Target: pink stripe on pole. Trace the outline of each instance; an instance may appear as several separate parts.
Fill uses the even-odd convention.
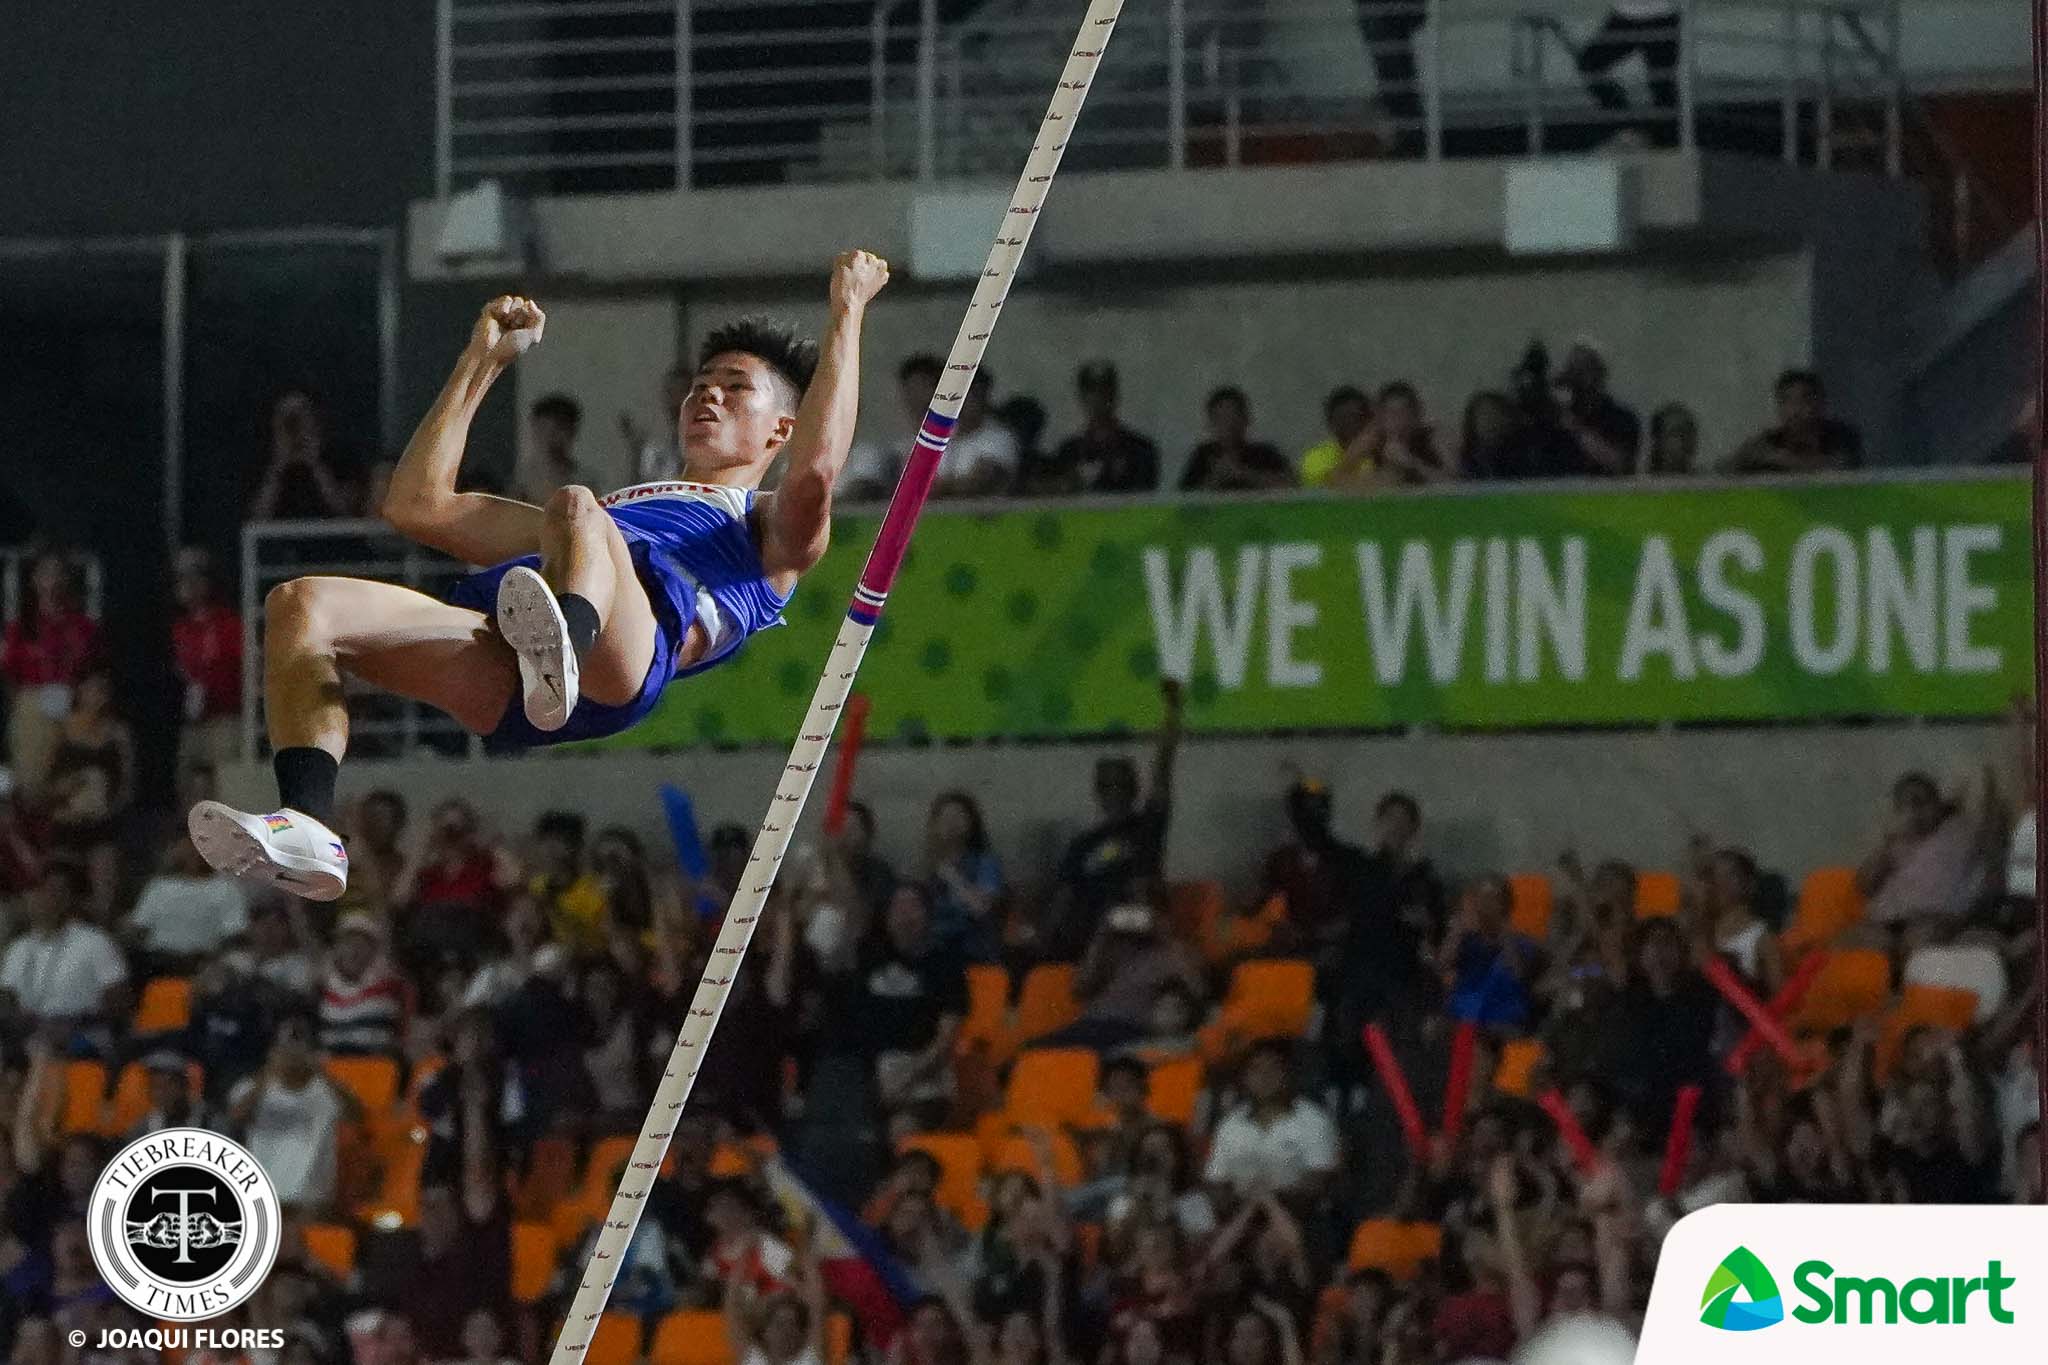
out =
[[[915,528],[958,420],[933,410],[928,411],[888,507],[874,547],[859,580],[862,587],[884,596],[891,590],[906,553]]]

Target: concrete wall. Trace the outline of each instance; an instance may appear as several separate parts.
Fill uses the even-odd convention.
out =
[[[617,426],[620,413],[629,413],[643,430],[653,433],[672,425],[675,415],[660,413],[660,380],[677,356],[678,311],[675,299],[666,293],[621,297],[545,297],[540,300],[548,316],[545,342],[522,358],[513,373],[519,413],[540,395],[560,391],[572,396],[584,407],[577,457],[601,487],[619,487],[633,481],[633,470]],[[529,455],[523,421],[518,439],[521,458]]]
[[[1797,876],[1814,866],[1858,861],[1884,826],[1888,786],[1901,771],[1922,767],[1950,787],[1972,785],[1984,762],[2003,759],[2002,734],[1993,726],[1957,725],[1466,737],[1432,735],[1215,741],[1191,744],[1180,762],[1168,873],[1175,878],[1214,877],[1244,891],[1259,853],[1285,833],[1279,797],[1287,763],[1333,782],[1340,828],[1363,838],[1374,799],[1391,786],[1415,793],[1425,807],[1427,849],[1454,873],[1548,868],[1567,845],[1588,857],[1625,856],[1647,866],[1677,867],[1692,832],[1748,845],[1766,865]],[[388,785],[404,793],[417,813],[449,794],[470,799],[504,830],[524,831],[540,811],[557,806],[585,810],[594,824],[620,822],[641,830],[656,848],[667,846],[656,791],[664,781],[689,789],[704,827],[727,820],[755,829],[784,762],[780,751],[564,756],[476,762],[351,763],[342,772],[345,796]],[[925,809],[934,793],[958,786],[981,801],[1013,881],[1029,881],[1047,870],[1064,838],[1089,818],[1091,764],[1102,753],[1135,753],[1135,746],[871,747],[862,757],[857,793],[877,810],[885,852],[907,866],[919,857]],[[248,769],[229,775],[228,794],[260,805],[270,797],[267,771]],[[814,839],[821,793],[809,812],[806,839]]]
[[[1683,400],[1701,414],[1704,451],[1716,459],[1764,423],[1773,375],[1809,358],[1808,264],[1795,253],[1748,259],[1659,259],[1593,263],[1547,262],[1541,270],[1499,262],[1442,263],[1408,272],[1326,272],[1287,281],[1119,273],[1116,279],[1051,275],[1013,291],[987,361],[998,378],[998,398],[1029,391],[1049,408],[1054,439],[1079,424],[1071,377],[1077,361],[1097,356],[1114,359],[1122,370],[1127,422],[1157,438],[1173,471],[1200,436],[1202,396],[1221,383],[1241,384],[1253,399],[1256,432],[1292,455],[1321,436],[1321,400],[1339,382],[1374,386],[1401,377],[1418,384],[1443,440],[1454,449],[1464,402],[1478,389],[1501,387],[1532,335],[1544,335],[1557,351],[1579,334],[1596,338],[1609,355],[1615,391],[1645,416],[1665,401]],[[897,421],[892,369],[901,356],[920,350],[944,351],[959,323],[963,289],[894,285],[867,325],[863,429],[888,433]],[[812,324],[822,315],[822,281],[793,289],[692,291],[684,322],[691,344],[735,309],[767,308]]]

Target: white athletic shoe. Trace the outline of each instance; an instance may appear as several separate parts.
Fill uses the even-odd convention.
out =
[[[579,692],[579,665],[568,635],[566,620],[551,589],[539,573],[525,566],[514,566],[502,577],[496,603],[496,623],[503,639],[515,650],[521,679],[525,717],[538,731],[551,732],[562,729],[577,704]]]
[[[188,829],[194,845],[213,869],[241,878],[267,883],[312,901],[338,900],[347,886],[348,856],[340,837],[324,823],[290,808],[269,814],[244,813],[212,799],[195,804],[188,816]]]

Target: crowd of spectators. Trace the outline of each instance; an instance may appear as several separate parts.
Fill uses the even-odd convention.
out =
[[[1050,432],[1044,404],[1026,393],[999,400],[996,375],[985,367],[975,376],[932,494],[938,498],[1091,494],[1317,488],[1352,493],[1453,481],[1820,473],[1860,468],[1865,452],[1857,429],[1829,413],[1825,385],[1812,370],[1786,370],[1773,387],[1774,420],[1723,458],[1700,450],[1697,416],[1682,403],[1664,403],[1647,418],[1609,392],[1607,364],[1593,344],[1573,343],[1556,367],[1541,342],[1533,344],[1501,387],[1472,394],[1454,431],[1439,429],[1413,383],[1396,379],[1372,389],[1346,382],[1328,393],[1321,420],[1324,437],[1292,454],[1256,436],[1256,412],[1245,389],[1226,385],[1207,395],[1202,411],[1203,439],[1176,461],[1164,457],[1157,440],[1126,425],[1120,415],[1120,375],[1107,359],[1083,363],[1073,380],[1083,423],[1071,434]],[[373,516],[393,464],[377,462],[358,475],[330,448],[323,411],[307,390],[293,388],[279,397],[273,410],[271,452],[248,513],[253,520]],[[482,463],[464,475],[475,485],[541,503],[561,485],[593,482],[595,465],[577,449],[583,434],[583,408],[571,395],[549,392],[528,405],[523,456],[509,472]],[[943,371],[939,356],[919,353],[899,362],[894,409],[869,413],[842,477],[849,501],[886,498]],[[617,418],[621,468],[637,483],[681,476],[681,459],[672,428],[651,433],[624,412]],[[689,370],[676,366],[662,377],[659,399],[671,412],[687,393]]]
[[[1543,344],[1532,344],[1501,389],[1472,394],[1455,433],[1440,433],[1413,383],[1393,379],[1372,392],[1348,383],[1331,390],[1322,410],[1325,436],[1294,456],[1257,437],[1252,399],[1239,386],[1218,387],[1203,406],[1204,437],[1177,466],[1176,486],[1183,491],[1237,491],[1308,488],[1363,494],[1389,488],[1465,481],[1731,474],[1809,474],[1856,469],[1864,461],[1860,433],[1828,412],[1825,385],[1812,370],[1787,370],[1774,385],[1775,421],[1718,461],[1700,450],[1697,416],[1682,403],[1664,403],[1645,420],[1609,391],[1607,364],[1595,346],[1578,341],[1555,368]],[[1084,418],[1080,430],[1048,443],[1043,405],[1025,394],[997,403],[995,377],[985,369],[977,375],[934,491],[937,496],[1125,494],[1159,491],[1170,469],[1154,439],[1125,425],[1119,414],[1119,374],[1112,362],[1092,360],[1076,371],[1075,392]],[[938,356],[921,354],[903,360],[898,371],[898,411],[873,422],[847,467],[853,497],[885,497],[942,370]]]
[[[856,802],[841,834],[791,857],[734,990],[612,1301],[631,1338],[607,1360],[660,1359],[663,1324],[696,1311],[746,1364],[820,1361],[846,1348],[891,1365],[1081,1361],[1355,1365],[1498,1359],[1562,1320],[1636,1329],[1661,1235],[1683,1211],[1724,1200],[1970,1202],[2036,1197],[2032,867],[1996,779],[1962,800],[1909,773],[1866,856],[1788,883],[1728,837],[1698,840],[1675,875],[1568,855],[1545,875],[1449,877],[1458,859],[1399,790],[1358,813],[1313,776],[1294,774],[1275,792],[1292,834],[1249,860],[1250,892],[1174,882],[1165,858],[1180,737],[1175,687],[1149,768],[1111,758],[1094,775],[1095,820],[1045,869],[1005,865],[971,790],[936,792],[922,831],[883,828]],[[313,905],[208,874],[176,825],[128,807],[125,742],[88,665],[71,687],[43,772],[0,797],[0,1351],[25,1365],[72,1360],[61,1334],[121,1317],[83,1249],[80,1201],[116,1142],[170,1124],[212,1124],[249,1144],[289,1206],[286,1247],[248,1322],[289,1327],[293,1363],[533,1360],[545,1347],[712,946],[718,916],[747,861],[746,831],[716,829],[701,885],[625,828],[595,830],[564,809],[510,839],[460,800],[419,812],[398,791],[371,791],[346,812],[355,875],[342,903]],[[783,1176],[824,1151],[805,1179],[863,1220],[902,1297],[889,1312],[838,1298],[833,1230],[789,1211]],[[1707,968],[1718,962],[1765,1000],[1825,952],[1795,1053],[1755,1048]],[[1371,1023],[1430,1119],[1414,1146],[1362,1031]],[[1689,1162],[1660,1190],[1659,1161],[1686,1086],[1702,1088]],[[1465,1107],[1435,1120],[1467,1024],[1477,1058]],[[196,751],[183,768],[179,805],[209,793],[213,771]],[[1576,1151],[1539,1099],[1554,1091],[1589,1141]],[[48,574],[43,624],[67,618],[63,583]]]

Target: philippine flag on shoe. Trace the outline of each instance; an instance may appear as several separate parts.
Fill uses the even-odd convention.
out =
[[[777,1156],[766,1161],[761,1173],[792,1226],[810,1225],[815,1242],[813,1252],[827,1291],[852,1309],[866,1339],[887,1349],[904,1325],[907,1309],[919,1294],[877,1236],[846,1209],[818,1193]]]

